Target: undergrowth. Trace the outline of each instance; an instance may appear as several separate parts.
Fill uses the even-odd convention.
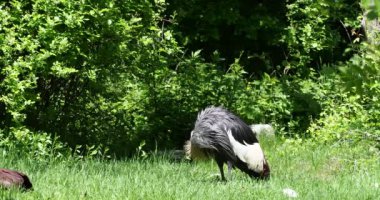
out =
[[[288,188],[295,190],[298,194],[299,199],[377,199],[380,195],[380,162],[378,152],[369,152],[365,145],[344,143],[338,143],[326,145],[317,145],[307,140],[285,140],[263,139],[262,144],[271,168],[271,178],[267,181],[256,181],[237,170],[233,170],[231,177],[227,177],[227,182],[220,181],[217,165],[213,161],[205,162],[191,162],[184,160],[178,161],[172,160],[168,155],[150,155],[146,159],[138,158],[126,160],[77,159],[73,158],[51,161],[37,161],[30,158],[19,158],[15,155],[0,155],[0,166],[20,170],[28,174],[34,186],[34,190],[30,192],[19,192],[15,190],[0,190],[0,199],[283,199],[287,198],[283,193],[283,189]]]

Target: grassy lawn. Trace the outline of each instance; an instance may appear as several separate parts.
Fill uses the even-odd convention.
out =
[[[0,199],[113,199],[287,199],[282,190],[289,187],[298,193],[298,199],[380,199],[380,165],[379,158],[368,150],[358,145],[354,147],[350,145],[328,145],[322,146],[293,144],[282,141],[267,140],[262,144],[271,167],[272,174],[270,181],[258,181],[252,180],[239,171],[234,170],[231,177],[227,176],[228,182],[219,182],[219,173],[215,162],[191,163],[186,161],[180,162],[173,161],[166,157],[152,157],[144,160],[134,159],[123,161],[75,160],[48,162],[36,161],[32,159],[21,159],[0,155],[0,167],[15,169],[23,171],[29,175],[34,186],[34,190],[30,192],[19,192],[15,190],[0,190]]]

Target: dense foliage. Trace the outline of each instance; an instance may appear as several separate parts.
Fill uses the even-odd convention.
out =
[[[179,0],[168,0],[170,13],[174,13],[178,24],[175,34],[189,49],[203,49],[202,55],[209,61],[216,62],[226,68],[236,58],[240,56],[246,71],[256,76],[264,72],[280,74],[299,71],[307,72],[310,67],[320,69],[323,64],[337,62],[348,58],[343,53],[347,47],[357,36],[351,35],[351,31],[355,31],[360,25],[361,8],[357,0],[322,1],[304,0],[293,1],[289,0],[275,0],[263,1],[259,0],[249,1],[212,1],[192,0],[184,2]]]
[[[89,0],[12,0],[0,3],[0,147],[6,151],[15,151],[42,157],[71,150],[89,155],[107,153],[118,156],[129,155],[138,151],[180,147],[188,136],[198,111],[209,105],[222,105],[242,116],[249,123],[271,123],[278,129],[278,134],[291,137],[315,137],[318,141],[365,140],[372,142],[379,140],[379,96],[380,50],[376,43],[360,44],[365,38],[361,25],[362,13],[359,0],[321,1],[304,0],[290,1],[227,1],[219,2],[194,0],[183,2],[172,0],[97,1]],[[368,8],[373,20],[377,6]],[[380,38],[370,38],[376,42]]]

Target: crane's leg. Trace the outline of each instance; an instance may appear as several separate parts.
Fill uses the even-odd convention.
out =
[[[233,167],[231,162],[229,161],[227,161],[228,171],[228,176],[231,180],[231,173],[232,167]]]
[[[221,179],[222,181],[226,181],[224,174],[223,167],[224,162],[220,159],[216,158],[215,159],[217,164],[219,168],[221,175]]]

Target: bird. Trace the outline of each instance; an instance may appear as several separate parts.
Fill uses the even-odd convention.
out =
[[[31,190],[32,188],[33,187],[31,182],[27,175],[24,175],[26,174],[13,170],[0,168],[0,188],[19,188],[25,190]]]
[[[186,141],[184,147],[187,157],[195,160],[210,159],[214,158],[220,170],[221,180],[226,181],[224,174],[223,166],[226,163],[228,167],[228,173],[230,177],[232,168],[237,168],[249,175],[250,177],[258,179],[268,179],[270,176],[270,168],[257,138],[250,127],[241,119],[236,115],[222,107],[210,106],[199,112],[193,129],[191,132],[190,140]]]

